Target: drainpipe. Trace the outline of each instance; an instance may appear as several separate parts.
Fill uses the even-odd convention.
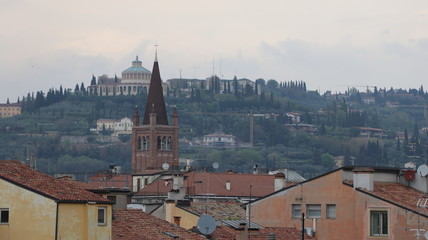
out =
[[[59,209],[59,204],[57,201],[56,208],[56,218],[55,233],[55,240],[57,240],[58,232],[58,217],[59,213],[58,215]]]

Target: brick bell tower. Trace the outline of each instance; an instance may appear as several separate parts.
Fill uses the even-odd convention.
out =
[[[168,163],[170,167],[178,166],[179,127],[178,124],[178,116],[175,106],[172,115],[172,125],[169,125],[166,110],[162,87],[162,83],[160,75],[159,66],[156,52],[149,89],[144,115],[142,123],[140,122],[140,118],[137,106],[134,110],[132,136],[132,164],[131,169],[133,174],[141,173],[146,170],[161,170],[164,163]]]

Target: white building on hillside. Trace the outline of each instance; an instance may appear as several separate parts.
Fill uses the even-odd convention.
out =
[[[207,146],[216,147],[234,147],[236,144],[236,137],[232,135],[226,134],[222,132],[215,132],[217,133],[210,134],[203,136],[203,145]]]
[[[99,132],[106,131],[111,132],[116,136],[122,134],[132,134],[132,130],[133,124],[130,118],[123,118],[119,120],[107,119],[101,119],[97,120],[97,127],[96,131]]]

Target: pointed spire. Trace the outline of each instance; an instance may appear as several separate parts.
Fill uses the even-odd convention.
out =
[[[156,58],[153,67],[152,73],[147,100],[145,108],[144,118],[143,121],[143,125],[150,125],[150,113],[156,113],[156,125],[168,125],[168,119],[167,119],[165,103],[163,95],[162,82],[160,75],[159,66]]]

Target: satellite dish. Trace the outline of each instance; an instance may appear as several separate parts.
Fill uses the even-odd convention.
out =
[[[162,167],[164,171],[165,170],[168,170],[169,168],[169,164],[167,163],[163,163]]]
[[[214,162],[212,165],[212,166],[214,169],[218,169],[219,167],[219,163],[218,162]]]
[[[215,220],[212,216],[205,214],[199,218],[199,219],[197,223],[197,227],[200,233],[204,235],[208,235],[212,233],[213,233],[216,228],[216,224]]]
[[[424,177],[428,175],[428,166],[426,164],[422,164],[424,165],[419,166],[417,170],[417,171],[420,175],[420,176]]]

